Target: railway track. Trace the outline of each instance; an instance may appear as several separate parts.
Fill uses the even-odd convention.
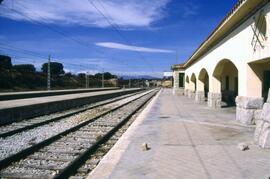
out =
[[[92,172],[102,159],[107,153],[114,145],[119,139],[125,131],[126,131],[136,118],[139,113],[139,112],[144,108],[140,109],[138,113],[133,116],[120,128],[118,129],[116,133],[105,142],[99,146],[99,148],[88,156],[87,158],[88,158],[69,178],[70,179],[84,179],[88,176],[90,172]]]
[[[75,177],[81,177],[95,166],[97,160],[96,156],[102,156],[94,152],[108,150],[117,139],[124,130],[127,125],[128,120],[150,100],[154,96],[157,91],[156,90],[152,90],[127,101],[120,105],[116,106],[109,110],[89,120],[82,122],[75,126],[42,141],[7,157],[0,161],[0,178],[67,178],[73,175]],[[116,137],[112,135],[116,133]]]
[[[61,120],[62,119],[78,114],[84,112],[88,110],[94,109],[99,107],[102,106],[113,103],[137,94],[141,93],[142,92],[138,92],[136,93],[130,94],[103,101],[89,105],[82,106],[82,107],[64,111],[65,112],[52,113],[54,114],[39,116],[41,117],[37,117],[30,119],[25,119],[25,120],[6,125],[0,126],[0,138],[4,138],[24,131],[35,128],[36,127],[44,125]]]
[[[108,112],[113,108],[120,105],[125,103],[130,100],[142,95],[147,92],[139,93],[133,95],[127,96],[122,97],[121,100],[117,100],[111,103],[102,105],[98,107],[93,108],[84,112],[77,113],[69,117],[62,118],[57,121],[47,123],[38,127],[31,129],[25,130],[17,134],[4,138],[0,138],[0,142],[1,146],[0,151],[0,160],[1,160],[20,151],[32,146],[33,145],[47,139],[72,127],[96,117],[103,114],[103,113]],[[28,121],[25,122],[28,123]]]

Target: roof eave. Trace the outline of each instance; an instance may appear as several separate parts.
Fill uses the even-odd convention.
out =
[[[268,0],[246,0],[242,1],[238,1],[242,3],[238,5],[237,8],[233,9],[225,18],[220,24],[211,34],[199,47],[192,55],[184,65],[185,69],[191,65],[202,56],[206,53],[214,46],[224,38],[224,36],[228,36],[226,35],[231,32],[234,27],[249,14],[261,3],[267,4],[266,3],[270,1]]]

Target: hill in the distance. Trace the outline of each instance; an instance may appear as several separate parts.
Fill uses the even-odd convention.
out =
[[[133,79],[139,79],[154,80],[159,80],[160,78],[155,77],[147,75],[132,76],[124,76],[126,75],[120,77],[124,79],[124,80]]]

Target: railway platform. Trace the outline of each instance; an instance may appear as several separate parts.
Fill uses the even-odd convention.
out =
[[[50,96],[21,99],[10,100],[4,101],[0,101],[0,125],[8,124],[9,123],[22,120],[28,118],[35,117],[40,115],[44,115],[59,111],[77,107],[95,102],[104,100],[122,95],[140,91],[143,89],[137,88],[132,88],[128,89],[120,89],[100,91],[94,91],[85,93],[85,92],[81,93]]]
[[[12,100],[29,98],[42,97],[48,96],[65,95],[70,94],[85,93],[101,91],[113,90],[120,89],[117,87],[108,87],[104,88],[95,88],[79,89],[75,89],[59,90],[41,91],[35,91],[17,92],[4,92],[0,93],[0,101]]]
[[[255,127],[242,125],[235,121],[235,109],[231,108],[217,109],[210,109],[204,104],[196,104],[193,100],[183,96],[173,96],[171,90],[167,89],[163,89],[150,103],[143,111],[115,145],[105,156],[94,170],[89,174],[88,178],[174,178],[217,178],[221,179],[226,178],[248,178],[253,179],[270,177],[270,150],[262,149],[252,143]],[[238,148],[238,143],[245,143],[249,146],[248,150],[243,151]],[[147,143],[150,150],[145,150],[142,143]]]

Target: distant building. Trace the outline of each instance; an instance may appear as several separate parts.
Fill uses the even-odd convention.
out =
[[[185,80],[184,82],[185,75],[184,64],[180,64],[178,65],[174,65],[172,66],[173,74],[173,94],[179,94],[184,95],[185,89]]]

